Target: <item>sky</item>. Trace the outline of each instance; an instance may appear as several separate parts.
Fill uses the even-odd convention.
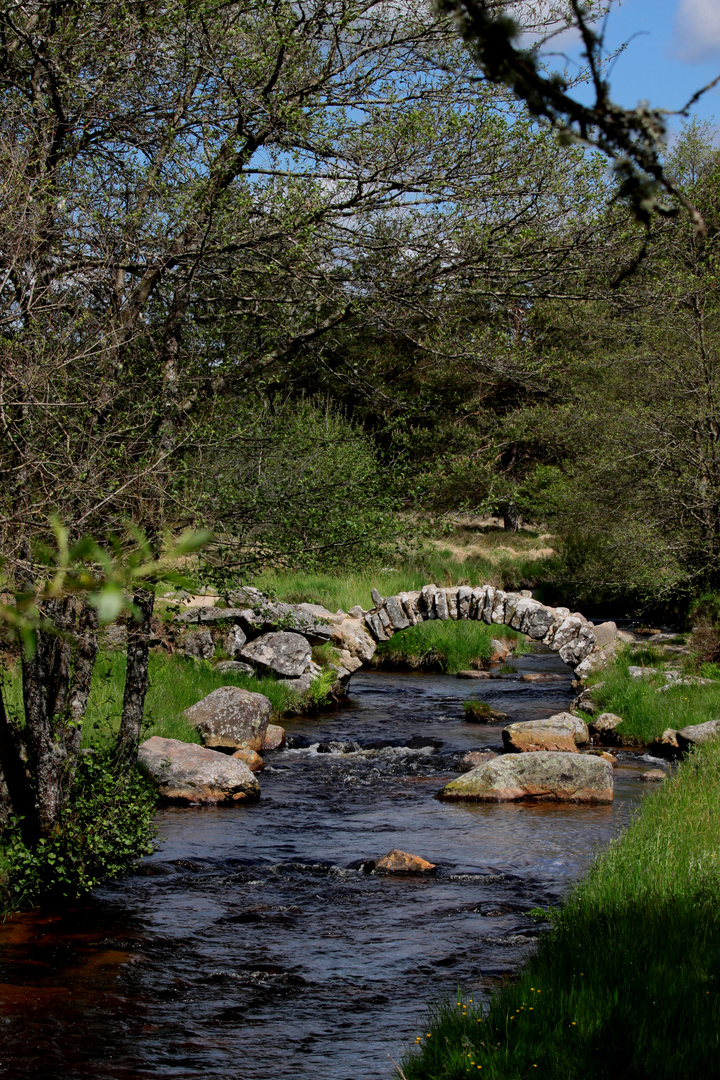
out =
[[[612,50],[627,42],[627,47],[614,64],[610,77],[612,99],[624,106],[635,106],[639,100],[648,100],[651,106],[673,110],[681,108],[696,90],[720,74],[720,0],[625,0],[615,1],[607,22],[606,46]],[[720,128],[720,85],[703,97],[691,112],[700,119],[715,121]],[[568,56],[579,56],[579,50],[567,41],[564,45]],[[670,131],[679,131],[680,119],[669,119]]]

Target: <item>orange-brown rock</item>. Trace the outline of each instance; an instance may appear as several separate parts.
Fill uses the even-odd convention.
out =
[[[618,763],[616,757],[605,750],[600,749],[584,750],[584,753],[599,757],[608,762],[615,768]]]
[[[286,736],[285,729],[279,725],[269,724],[266,731],[262,746],[262,751],[269,751],[281,749],[285,744]]]
[[[589,741],[588,729],[585,722],[569,713],[559,713],[545,719],[511,724],[504,729],[502,735],[505,748],[511,752],[559,751],[577,753],[579,746],[587,745]]]
[[[495,637],[490,643],[491,653],[489,659],[491,663],[503,662],[511,653],[511,651],[506,642]]]
[[[375,872],[394,874],[429,874],[435,872],[436,866],[423,858],[397,849],[393,849],[375,864]]]
[[[244,762],[253,773],[264,770],[264,759],[256,752],[249,749],[240,749],[231,755],[231,757]]]

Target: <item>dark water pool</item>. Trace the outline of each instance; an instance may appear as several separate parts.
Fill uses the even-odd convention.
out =
[[[636,767],[617,768],[613,807],[564,807],[545,804],[451,805],[433,798],[467,750],[499,744],[501,727],[465,724],[461,701],[475,695],[519,719],[534,719],[566,707],[572,695],[569,670],[549,651],[520,659],[518,669],[559,675],[557,682],[525,683],[514,678],[472,683],[435,675],[363,673],[352,680],[350,706],[324,718],[287,723],[298,748],[268,756],[260,803],[250,807],[166,810],[158,815],[162,847],[136,875],[98,891],[91,903],[61,916],[22,916],[0,928],[0,1076],[16,1078],[165,1078],[378,1080],[393,1075],[393,1064],[419,1031],[428,1000],[453,994],[457,985],[479,997],[520,964],[540,932],[524,911],[556,902],[593,854],[629,817],[641,790]],[[425,879],[381,878],[365,872],[360,865],[398,847],[438,863],[438,877]]]

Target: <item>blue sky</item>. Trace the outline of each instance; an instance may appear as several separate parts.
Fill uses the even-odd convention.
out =
[[[610,77],[612,98],[622,105],[633,106],[645,98],[654,107],[677,109],[683,106],[695,90],[720,74],[720,0],[623,0],[614,3],[607,24],[607,47],[613,49],[628,41],[628,46],[614,65]],[[720,127],[720,86],[707,94],[693,110],[693,114],[703,119],[714,119]],[[578,55],[578,50],[568,41],[564,46],[568,56]],[[669,120],[670,129],[678,130],[680,120]]]

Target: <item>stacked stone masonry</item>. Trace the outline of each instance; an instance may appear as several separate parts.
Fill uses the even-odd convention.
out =
[[[507,592],[489,585],[473,588],[466,586],[442,588],[430,583],[420,590],[401,593],[384,599],[373,589],[374,609],[365,615],[366,626],[376,642],[388,640],[397,632],[426,620],[480,620],[488,624],[504,624],[543,643],[558,653],[569,666],[576,668],[591,655],[596,643],[596,637],[591,624],[581,615],[563,607],[551,608],[536,601],[527,593]]]

